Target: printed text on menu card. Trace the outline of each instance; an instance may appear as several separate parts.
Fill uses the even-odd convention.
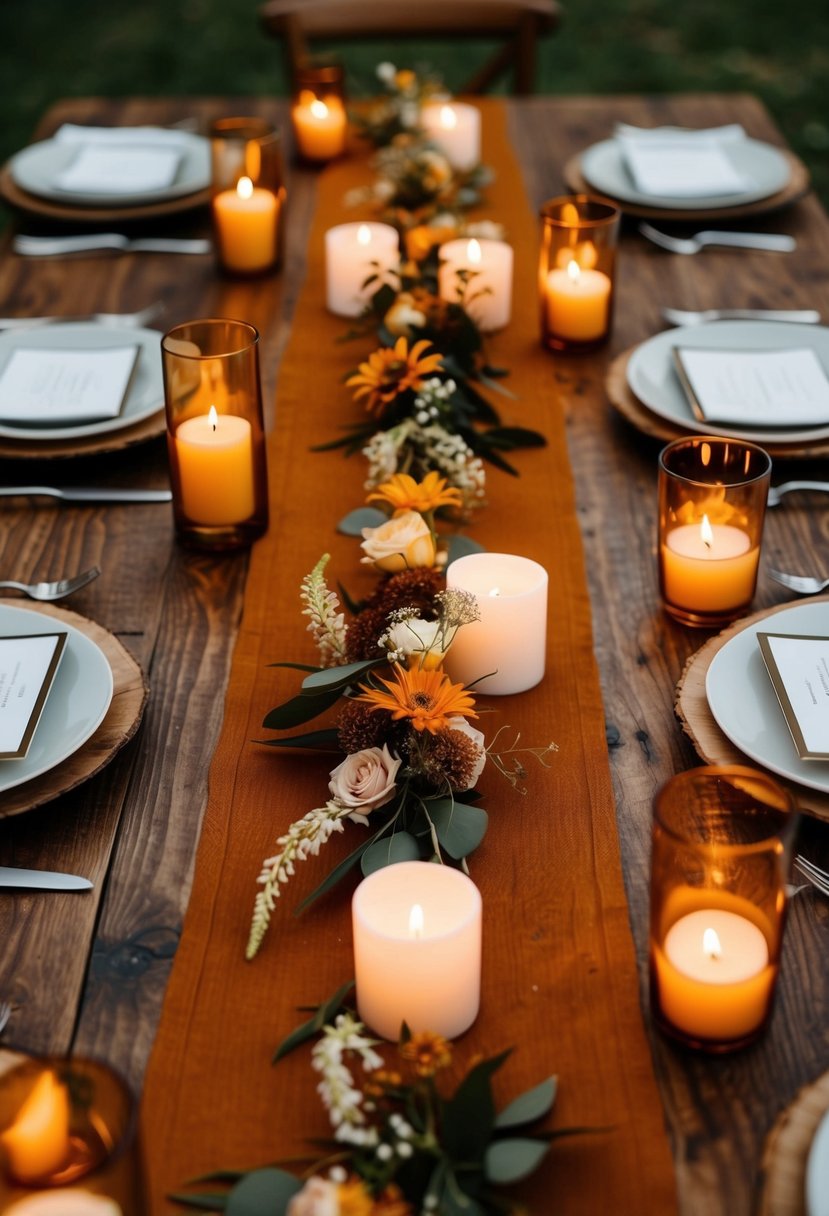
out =
[[[0,761],[25,758],[33,737],[66,643],[67,632],[0,638]]]
[[[829,760],[829,637],[822,637],[757,633],[758,643],[799,756],[803,760]]]

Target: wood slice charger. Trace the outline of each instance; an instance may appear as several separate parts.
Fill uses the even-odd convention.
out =
[[[48,604],[30,603],[27,608],[74,627],[98,646],[108,660],[113,676],[113,697],[105,718],[93,735],[77,751],[50,770],[5,792],[0,807],[0,819],[31,810],[76,787],[101,771],[134,735],[140,723],[149,693],[149,687],[140,666],[115,637],[101,626],[71,611]],[[18,599],[2,598],[0,604],[10,607],[21,607]]]
[[[805,1199],[805,1179],[810,1148],[820,1123],[829,1108],[829,1071],[799,1092],[791,1105],[784,1110],[775,1123],[767,1139],[762,1162],[762,1190],[757,1210],[758,1216],[806,1216]]]

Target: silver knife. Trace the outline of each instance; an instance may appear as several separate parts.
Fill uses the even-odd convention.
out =
[[[49,497],[68,502],[135,503],[156,503],[169,502],[173,499],[171,490],[88,488],[77,487],[63,488],[36,486],[0,486],[0,497]]]
[[[0,887],[28,889],[64,890],[87,890],[93,888],[93,882],[83,877],[64,873],[0,866]]]

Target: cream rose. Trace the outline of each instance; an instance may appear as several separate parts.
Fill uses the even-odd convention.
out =
[[[475,728],[464,718],[460,716],[453,716],[448,721],[448,729],[462,733],[468,737],[479,748],[479,754],[469,782],[468,789],[474,788],[484,768],[486,761],[485,735]]]
[[[302,1190],[290,1199],[286,1209],[286,1216],[339,1216],[340,1209],[337,1184],[313,1175],[305,1184]]]
[[[404,292],[399,295],[384,317],[384,325],[389,332],[397,336],[411,337],[414,329],[424,326],[427,319],[425,314],[415,307],[414,296],[408,292]]]
[[[389,573],[398,573],[408,568],[431,567],[435,564],[436,551],[433,536],[423,517],[416,511],[403,511],[377,528],[363,528],[361,547],[366,555],[361,561],[376,565],[379,569]]]
[[[444,658],[443,637],[440,622],[415,618],[395,623],[387,630],[385,644],[388,652],[407,658],[410,667],[418,666],[426,670],[432,670],[438,667]]]
[[[342,805],[366,813],[387,803],[394,795],[396,788],[395,778],[402,761],[393,756],[385,743],[382,748],[376,747],[365,749],[347,756],[330,774],[329,789],[333,797]]]

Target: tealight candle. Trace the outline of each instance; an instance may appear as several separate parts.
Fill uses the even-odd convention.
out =
[[[695,437],[670,443],[659,456],[659,567],[660,589],[666,611],[687,626],[717,626],[735,619],[750,605],[756,583],[771,463],[767,453],[754,445],[718,437]]]
[[[454,169],[465,172],[480,164],[480,112],[476,107],[462,103],[431,103],[423,106],[421,112],[421,126],[426,136],[444,155]]]
[[[450,1039],[458,1036],[471,1026],[478,1014],[480,995],[482,903],[479,891],[465,874],[448,866],[423,862],[403,862],[374,871],[357,887],[352,905],[357,1008],[360,1017],[374,1032],[391,1041],[398,1041],[403,1021],[413,1032],[429,1030]]]
[[[583,267],[573,258],[567,264],[566,269],[556,268],[549,272],[546,283],[546,301],[549,331],[561,338],[577,342],[590,342],[604,336],[608,329],[611,282],[609,277],[601,271]]]
[[[484,332],[501,329],[509,323],[511,312],[513,266],[513,251],[511,246],[502,241],[472,238],[449,241],[440,246],[439,295],[443,300],[454,303],[463,300],[466,310]]]
[[[54,1071],[48,1070],[40,1074],[11,1126],[0,1135],[0,1142],[5,1153],[8,1171],[15,1180],[25,1184],[47,1178],[57,1172],[66,1162],[70,1154],[69,1125],[69,1100],[66,1086],[60,1083]]]
[[[366,285],[366,280],[374,274],[382,275],[397,267],[399,260],[399,238],[396,230],[389,225],[374,222],[341,224],[326,231],[325,238],[326,274],[326,297],[328,310],[339,316],[348,317],[360,315],[379,283]]]
[[[521,692],[537,685],[545,674],[548,573],[537,562],[520,556],[492,553],[468,554],[451,563],[447,570],[447,586],[469,592],[477,598],[480,620],[465,625],[456,634],[446,658],[445,666],[453,681],[475,685],[475,692],[500,695]]]
[[[279,212],[279,200],[270,190],[254,186],[250,178],[242,176],[234,189],[222,191],[213,197],[213,208],[221,259],[226,268],[235,272],[249,273],[261,271],[273,266],[277,258],[277,228]]]
[[[297,147],[301,156],[310,161],[323,162],[331,160],[343,153],[346,141],[347,118],[345,109],[339,97],[331,96],[322,99],[304,90],[291,111]]]
[[[253,513],[255,504],[253,474],[252,430],[249,421],[240,417],[218,413],[212,405],[209,413],[186,420],[179,425],[175,433],[182,511],[195,524],[235,524],[248,519]]]

